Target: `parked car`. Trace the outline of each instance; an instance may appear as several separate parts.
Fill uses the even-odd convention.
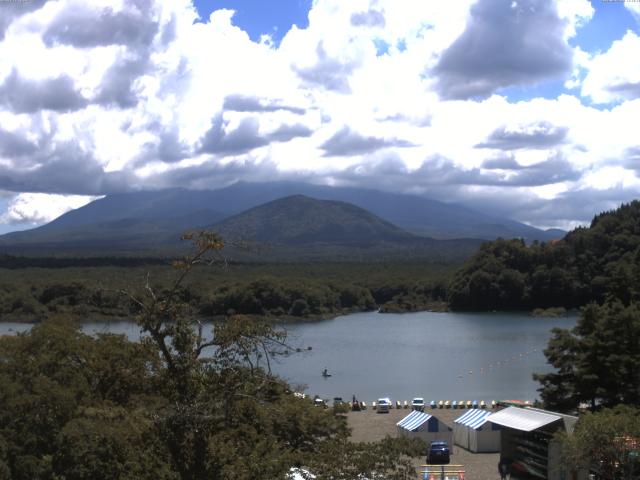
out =
[[[412,400],[411,406],[412,404],[412,410],[415,410],[423,412],[425,408],[425,405],[424,398],[417,397]]]
[[[450,453],[447,441],[437,440],[431,442],[429,448],[427,456],[427,464],[450,464]]]
[[[377,412],[380,413],[388,413],[389,411],[392,407],[392,403],[390,398],[387,397],[378,399],[378,403]]]

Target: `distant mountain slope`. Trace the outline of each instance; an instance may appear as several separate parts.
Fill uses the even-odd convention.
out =
[[[485,239],[521,237],[527,240],[549,240],[561,237],[563,232],[553,231],[548,232],[508,219],[498,218],[457,205],[445,203],[419,196],[383,192],[375,190],[351,187],[333,187],[295,182],[277,182],[255,183],[239,182],[223,189],[194,191],[179,189],[170,189],[157,191],[113,194],[65,214],[48,224],[31,232],[39,236],[45,232],[133,218],[146,219],[160,219],[177,218],[191,215],[199,211],[210,210],[218,217],[207,222],[211,223],[221,218],[237,214],[254,207],[279,198],[299,194],[321,199],[342,201],[356,205],[408,231],[436,238],[480,238]]]
[[[229,218],[210,227],[226,238],[295,245],[311,243],[343,243],[365,245],[381,242],[400,242],[419,238],[356,206],[343,202],[315,199],[301,195],[294,195],[266,203]]]

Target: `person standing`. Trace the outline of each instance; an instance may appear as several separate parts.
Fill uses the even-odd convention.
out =
[[[499,463],[498,468],[500,474],[501,480],[506,480],[509,473],[509,466],[507,462],[505,460],[501,460]]]

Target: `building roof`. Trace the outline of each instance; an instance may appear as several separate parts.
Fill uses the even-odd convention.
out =
[[[422,412],[416,410],[413,411],[399,422],[396,425],[400,427],[410,431],[415,431],[432,417],[432,415]]]
[[[516,407],[509,407],[491,415],[488,420],[492,423],[527,432],[532,431],[561,419],[561,416],[529,409]]]
[[[473,410],[469,410],[459,417],[453,422],[459,424],[475,429],[479,429],[488,421],[488,417],[492,415],[490,411],[474,409]]]

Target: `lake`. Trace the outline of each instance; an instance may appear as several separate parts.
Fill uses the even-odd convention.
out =
[[[354,394],[368,403],[383,396],[406,401],[419,395],[427,400],[492,400],[513,399],[532,400],[537,397],[538,384],[532,380],[532,373],[550,371],[543,354],[552,327],[572,328],[578,317],[552,318],[534,318],[525,313],[444,313],[426,312],[395,314],[380,314],[375,311],[347,315],[324,321],[282,324],[289,331],[289,343],[302,348],[309,346],[313,349],[281,358],[272,366],[274,371],[294,385],[306,385],[308,394],[329,398],[340,396],[347,400]],[[132,340],[139,338],[139,328],[131,322],[89,323],[82,328],[88,333],[105,332],[122,333]],[[28,325],[13,323],[0,323],[0,335],[28,329]],[[321,371],[327,369],[332,377],[322,378]]]

